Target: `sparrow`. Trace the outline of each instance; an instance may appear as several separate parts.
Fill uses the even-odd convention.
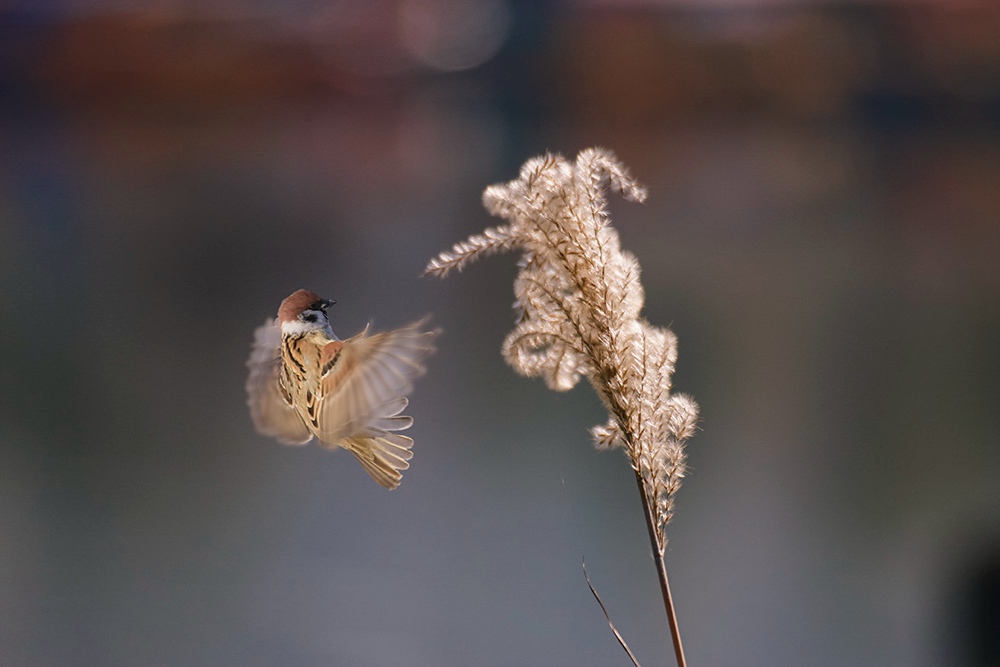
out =
[[[413,379],[424,371],[421,360],[434,350],[431,343],[436,331],[422,331],[423,320],[392,331],[369,335],[367,326],[361,333],[342,341],[334,334],[326,310],[335,303],[302,288],[282,301],[277,316],[256,329],[248,362],[247,403],[256,431],[290,445],[302,445],[316,438],[323,447],[348,449],[375,481],[389,490],[397,488],[412,456],[412,439],[397,433],[412,426],[413,418],[400,414],[407,407]]]

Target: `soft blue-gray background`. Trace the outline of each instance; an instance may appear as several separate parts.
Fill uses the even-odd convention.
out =
[[[673,327],[681,342],[676,385],[702,404],[702,430],[689,444],[691,471],[679,497],[667,560],[690,665],[996,666],[1000,509],[1000,11],[989,3],[631,2],[479,3],[460,17],[441,2],[133,2],[25,2],[0,4],[0,666],[627,665],[581,575],[581,558],[621,630],[645,665],[670,664],[670,650],[636,489],[623,456],[592,451],[586,428],[605,419],[589,387],[558,395],[504,367],[498,348],[511,323],[513,256],[490,258],[443,282],[417,277],[431,256],[495,221],[479,205],[484,186],[514,177],[522,160],[551,149],[571,156],[591,144],[612,148],[651,192],[644,206],[612,200],[612,219],[643,265],[649,320]],[[337,333],[398,325],[429,313],[445,333],[412,398],[416,457],[398,492],[381,490],[346,453],[281,447],[255,434],[244,409],[243,380],[251,332],[300,286],[333,298]]]

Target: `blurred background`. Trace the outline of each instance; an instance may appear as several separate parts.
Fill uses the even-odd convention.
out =
[[[444,281],[417,277],[432,255],[492,223],[479,200],[484,186],[513,178],[523,160],[549,150],[571,156],[593,144],[610,148],[651,191],[643,206],[612,199],[611,212],[624,244],[641,258],[650,321],[673,327],[681,342],[675,385],[702,404],[702,431],[688,444],[691,471],[680,493],[667,560],[688,661],[694,665],[980,666],[1000,663],[1000,5],[994,2],[811,2],[807,0],[522,1],[506,0],[0,0],[0,666],[628,665],[584,582],[580,559],[643,665],[673,664],[635,482],[623,454],[594,452],[586,429],[606,418],[589,386],[558,395],[504,367],[498,347],[512,324],[513,256],[494,257]],[[255,434],[245,409],[243,383],[252,330],[301,286],[338,301],[331,314],[338,335],[396,326],[429,313],[445,333],[411,400],[416,456],[400,490],[386,493],[344,452],[284,447]]]

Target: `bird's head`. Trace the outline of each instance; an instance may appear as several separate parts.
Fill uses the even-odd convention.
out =
[[[336,302],[319,297],[311,291],[300,289],[284,299],[279,308],[278,315],[278,323],[284,335],[299,336],[314,330],[327,330],[332,335],[326,309]]]

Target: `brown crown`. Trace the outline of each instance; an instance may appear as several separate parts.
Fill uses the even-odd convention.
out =
[[[301,312],[312,307],[320,310],[324,304],[324,300],[319,296],[313,292],[304,289],[300,289],[283,300],[278,311],[278,317],[279,323],[282,323],[295,320]]]

